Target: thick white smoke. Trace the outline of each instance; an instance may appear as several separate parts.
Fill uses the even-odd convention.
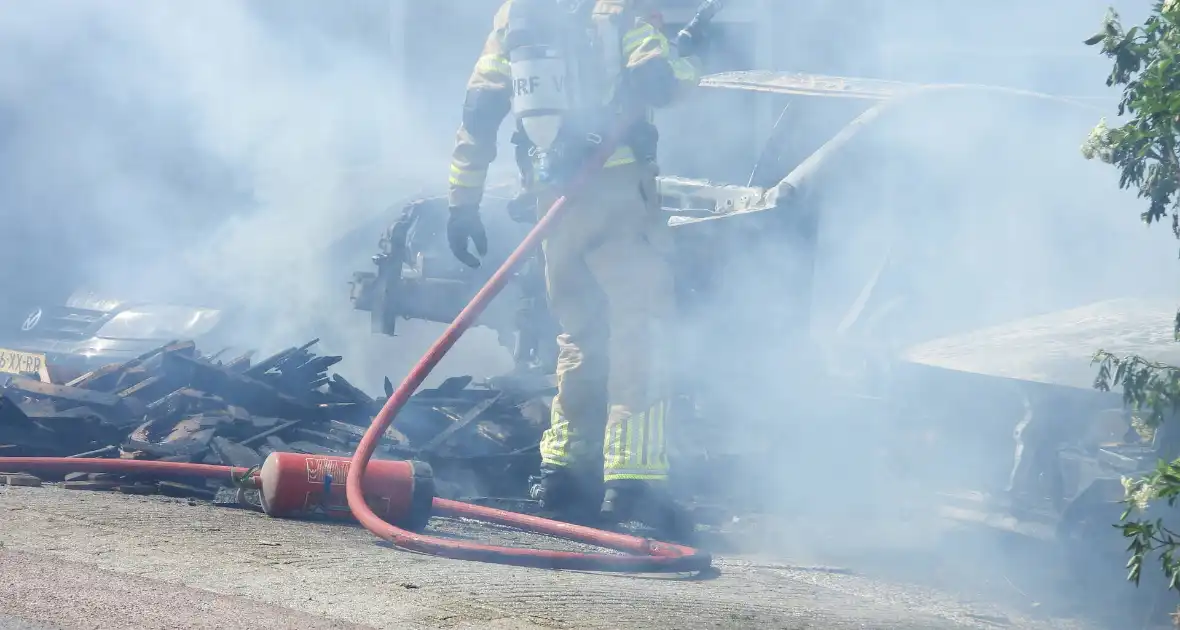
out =
[[[336,241],[361,225],[375,225],[365,246],[375,249],[382,215],[397,201],[425,190],[437,194],[445,184],[450,136],[421,131],[457,125],[464,74],[438,80],[459,90],[451,106],[431,110],[405,86],[403,49],[407,29],[385,1],[355,2],[345,7],[302,1],[275,3],[220,0],[190,4],[103,0],[50,0],[0,14],[0,106],[9,122],[3,140],[5,224],[31,269],[6,266],[8,284],[27,294],[30,277],[57,287],[50,300],[81,285],[121,298],[177,301],[223,307],[251,322],[236,333],[236,342],[270,352],[318,335],[325,338],[323,350],[352,357],[342,368],[372,388],[386,372],[396,379],[426,340],[393,341],[372,336],[364,315],[349,311],[348,272],[366,268],[369,251],[338,252]],[[466,346],[488,348],[470,369],[494,371],[505,359],[495,345],[477,341]],[[473,60],[481,41],[451,53]],[[421,326],[419,336],[436,334],[435,327]]]
[[[149,0],[37,0],[0,14],[0,292],[39,302],[83,284],[117,296],[209,304],[248,314],[239,342],[271,351],[324,336],[324,350],[346,355],[343,372],[373,390],[386,373],[396,380],[441,328],[406,322],[399,340],[372,335],[365,314],[352,312],[346,296],[350,271],[366,269],[370,247],[342,252],[332,245],[359,227],[371,224],[374,247],[386,207],[419,192],[440,193],[466,79],[498,3],[430,0],[429,24],[400,22],[386,0],[334,3],[310,0],[165,2]],[[813,330],[836,365],[952,334],[1113,298],[1174,296],[1175,251],[1166,231],[1135,224],[1143,203],[1117,190],[1115,171],[1082,159],[1077,148],[1101,115],[1112,115],[1115,95],[1103,87],[1108,62],[1080,43],[1097,29],[1107,3],[1103,0],[782,2],[753,22],[727,27],[731,44],[768,54],[771,69],[923,82],[986,83],[1059,94],[1107,97],[1090,108],[975,91],[933,96],[892,112],[823,169],[811,207],[822,214]],[[715,342],[700,342],[701,390],[726,431],[712,449],[770,450],[774,457],[749,458],[732,485],[767,490],[765,504],[797,519],[798,535],[781,546],[856,552],[868,547],[918,548],[932,541],[930,520],[900,518],[897,506],[967,478],[982,479],[1010,463],[1011,444],[932,443],[897,426],[881,426],[873,403],[842,400],[843,386],[815,375],[814,358],[765,321],[791,314],[779,299],[787,282],[764,260],[790,255],[793,244],[763,243],[764,251],[742,250],[724,274],[723,292],[705,309]],[[663,171],[743,183],[784,99],[763,94],[729,98],[703,94],[700,100],[662,118]],[[909,301],[868,338],[839,340],[836,331],[866,281],[889,252],[895,272],[881,287]],[[846,101],[798,98],[791,103],[787,165],[800,161],[855,115]],[[502,372],[508,359],[489,334],[474,331],[438,369],[438,376]],[[965,389],[939,402],[966,426],[980,419],[990,391]],[[1145,14],[1146,2],[1117,2],[1132,22]],[[511,172],[510,151],[502,146],[499,167]],[[978,562],[996,559],[977,546]]]

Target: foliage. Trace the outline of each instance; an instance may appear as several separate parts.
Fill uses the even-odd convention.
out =
[[[1180,0],[1156,1],[1153,13],[1143,25],[1124,29],[1114,9],[1108,12],[1101,31],[1086,41],[1087,46],[1101,44],[1102,53],[1115,61],[1107,82],[1108,86],[1122,86],[1123,92],[1118,109],[1119,117],[1130,114],[1130,119],[1120,127],[1109,128],[1104,120],[1094,129],[1083,148],[1083,154],[1090,159],[1097,158],[1121,169],[1120,188],[1137,188],[1138,195],[1149,200],[1149,207],[1140,217],[1148,224],[1170,217],[1174,233],[1180,238],[1180,216],[1176,213],[1180,188],[1180,155],[1177,151],[1180,132],[1180,66],[1177,62],[1180,51]]]
[[[1169,462],[1160,460],[1154,471],[1138,479],[1123,479],[1127,505],[1117,526],[1128,541],[1128,579],[1138,585],[1145,560],[1153,554],[1159,553],[1162,570],[1171,589],[1180,591],[1180,535],[1164,524],[1162,518],[1129,520],[1132,515],[1144,513],[1152,500],[1164,500],[1170,508],[1180,496],[1180,460]],[[1180,402],[1180,368],[1148,361],[1138,356],[1119,357],[1100,350],[1095,356],[1098,372],[1094,385],[1097,390],[1109,391],[1114,387],[1122,387],[1124,401],[1134,412],[1140,423],[1153,430],[1175,413]]]
[[[1137,356],[1120,357],[1101,350],[1095,356],[1094,361],[1098,366],[1098,373],[1093,386],[1102,391],[1109,391],[1114,387],[1122,387],[1124,402],[1132,409],[1143,424],[1152,429],[1156,428],[1180,406],[1180,368],[1160,363],[1152,362]]]
[[[1180,239],[1180,44],[1180,0],[1155,1],[1150,16],[1142,25],[1125,29],[1113,8],[1107,14],[1100,32],[1084,42],[1088,45],[1101,45],[1102,53],[1114,61],[1106,84],[1123,88],[1118,113],[1124,124],[1111,128],[1102,120],[1082,146],[1083,156],[1113,164],[1120,172],[1120,188],[1136,190],[1139,197],[1148,201],[1148,208],[1139,217],[1148,225],[1170,218],[1173,232]],[[1171,508],[1180,496],[1180,460],[1159,462],[1155,470],[1137,480],[1124,480],[1127,507],[1118,526],[1128,541],[1128,579],[1138,584],[1145,559],[1157,554],[1170,588],[1180,591],[1180,534],[1166,526],[1163,519],[1147,517],[1148,502],[1161,501]],[[1152,362],[1136,356],[1118,357],[1101,351],[1094,357],[1099,369],[1094,387],[1105,391],[1122,386],[1125,401],[1141,422],[1153,429],[1176,414],[1180,400],[1180,368]],[[1174,323],[1175,334],[1180,340],[1180,313]]]

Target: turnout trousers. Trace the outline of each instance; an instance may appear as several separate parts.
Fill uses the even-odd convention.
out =
[[[669,227],[659,202],[654,166],[634,162],[602,169],[582,190],[572,192],[564,215],[543,244],[550,307],[563,332],[558,336],[557,393],[552,406],[551,422],[539,446],[543,465],[552,468],[564,467],[585,472],[601,463],[604,482],[623,480],[664,481],[668,473],[665,418],[671,395],[667,328],[675,312]],[[538,212],[545,213],[558,195],[552,190],[538,192]]]

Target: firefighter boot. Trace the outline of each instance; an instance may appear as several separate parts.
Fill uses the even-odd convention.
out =
[[[595,483],[595,475],[580,475],[570,468],[542,465],[539,477],[530,477],[530,497],[539,502],[542,511],[560,520],[578,523],[590,523],[595,521],[597,516],[596,509],[602,496],[601,482]]]
[[[691,544],[695,528],[690,513],[673,499],[664,484],[633,480],[619,480],[606,483],[604,496],[600,511],[602,522],[616,524],[637,521],[656,531],[656,536],[668,541]]]

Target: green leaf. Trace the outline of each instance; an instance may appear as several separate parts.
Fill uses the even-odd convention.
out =
[[[1180,238],[1180,62],[1180,0],[1156,0],[1146,21],[1125,30],[1116,11],[1109,9],[1099,32],[1084,41],[1084,46],[1100,45],[1100,53],[1112,63],[1105,83],[1122,91],[1117,108],[1123,126],[1109,129],[1103,120],[1090,134],[1081,151],[1086,159],[1098,159],[1118,170],[1118,188],[1133,190],[1144,203],[1137,213],[1139,220],[1151,226],[1170,217],[1173,236]],[[1180,591],[1180,538],[1160,519],[1135,519],[1147,502],[1175,504],[1180,497],[1180,461],[1159,461],[1153,472],[1125,483],[1125,507],[1116,526],[1126,541],[1128,579],[1138,585],[1145,559],[1159,557],[1159,567],[1173,590]],[[1121,386],[1124,403],[1135,413],[1136,430],[1157,428],[1162,422],[1174,421],[1180,401],[1180,368],[1153,362],[1137,356],[1116,356],[1099,350],[1091,360],[1096,369],[1094,387],[1105,392]],[[1180,309],[1171,323],[1175,340],[1180,341]]]

